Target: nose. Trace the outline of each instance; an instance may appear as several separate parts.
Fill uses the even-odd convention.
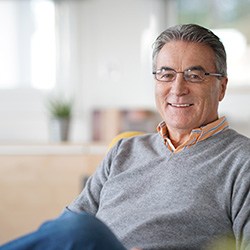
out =
[[[185,95],[189,93],[188,84],[184,77],[183,73],[182,72],[178,72],[180,73],[177,73],[176,78],[171,84],[171,94],[173,94],[177,96],[180,96]]]

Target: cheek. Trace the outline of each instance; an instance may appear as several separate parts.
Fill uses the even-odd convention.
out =
[[[157,92],[156,88],[155,90],[155,103],[158,110],[160,109],[160,102],[161,104],[160,98],[161,100],[159,93],[160,92]]]
[[[203,112],[205,116],[210,113],[216,113],[218,108],[219,100],[219,95],[218,91],[214,90],[207,91],[202,93],[204,94],[200,95],[200,101],[201,105],[199,105],[201,110],[201,112]]]
[[[214,88],[214,92],[213,90],[210,97],[211,102],[214,104],[218,104],[221,99],[221,91],[219,87],[218,88]]]
[[[165,100],[168,94],[168,90],[166,86],[162,86],[157,84],[155,86],[155,98],[159,100],[159,101],[161,100]]]
[[[163,91],[163,89],[156,85],[155,88],[155,101],[156,107],[158,111],[161,115],[163,117],[166,104],[166,98],[165,91]]]
[[[213,88],[210,88],[210,96],[211,102],[215,103],[219,103],[223,98],[225,93],[225,88],[227,87],[223,85],[223,82],[222,84],[219,80],[215,82],[214,81]]]
[[[156,86],[155,89],[155,101],[158,108],[159,109],[165,102],[166,98],[166,94],[164,90],[158,86]]]

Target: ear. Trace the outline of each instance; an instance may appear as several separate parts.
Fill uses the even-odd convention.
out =
[[[219,101],[222,101],[225,95],[226,90],[227,86],[228,79],[227,77],[223,77],[220,81],[220,90]]]

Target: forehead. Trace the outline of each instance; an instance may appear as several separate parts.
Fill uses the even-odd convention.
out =
[[[156,68],[160,68],[164,66],[170,67],[176,70],[183,70],[190,67],[195,66],[201,66],[205,69],[210,70],[215,70],[215,58],[214,51],[209,46],[202,44],[193,42],[177,41],[172,41],[165,44],[159,52],[156,61]]]

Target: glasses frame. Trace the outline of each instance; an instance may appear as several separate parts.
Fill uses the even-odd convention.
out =
[[[195,83],[199,83],[204,81],[206,76],[224,77],[224,75],[220,73],[207,72],[201,67],[195,67],[189,68],[183,71],[179,71],[179,72],[171,68],[166,67],[162,67],[162,68],[152,72],[152,74],[154,74],[155,79],[160,82],[171,82],[175,81],[178,73],[182,73],[185,80],[185,81]],[[200,80],[191,79],[187,78],[187,73],[194,70],[203,72],[204,74],[204,78]],[[164,71],[171,71],[175,74],[173,79],[169,80],[165,80],[159,79],[157,78],[157,74],[158,74]]]

